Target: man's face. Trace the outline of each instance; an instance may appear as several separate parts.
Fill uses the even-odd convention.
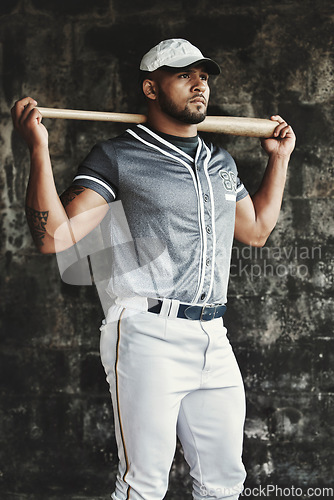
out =
[[[156,82],[157,94],[157,102],[164,113],[178,120],[188,124],[196,124],[201,122],[205,119],[210,92],[208,84],[208,74],[203,66],[195,66],[176,73],[160,70],[157,76]]]

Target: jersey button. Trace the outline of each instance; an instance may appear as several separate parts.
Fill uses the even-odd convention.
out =
[[[202,300],[204,300],[206,296],[206,295],[207,294],[203,293],[200,298]]]
[[[209,266],[210,264],[210,260],[208,257],[206,260],[206,266]]]
[[[209,198],[209,197],[206,193],[204,196],[204,202],[208,202]]]
[[[209,234],[211,234],[212,231],[211,226],[206,226],[206,232]]]

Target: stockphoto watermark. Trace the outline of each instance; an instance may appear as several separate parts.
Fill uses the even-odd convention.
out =
[[[261,485],[251,488],[248,487],[244,488],[240,483],[234,487],[230,488],[211,488],[201,485],[200,490],[201,497],[212,497],[216,498],[220,497],[240,495],[240,498],[256,498],[260,497],[277,498],[291,498],[295,497],[312,498],[325,498],[334,497],[334,487],[309,487],[305,488],[292,486],[286,487],[282,487],[273,484]]]
[[[245,488],[241,494],[241,497],[255,498],[260,497],[264,497],[291,498],[296,497],[313,498],[325,498],[334,496],[334,488],[330,487],[313,487],[305,488],[292,486],[288,487],[280,487],[276,485],[269,484],[269,485],[255,487],[253,488]]]
[[[301,279],[310,276],[310,269],[312,262],[321,260],[321,247],[294,246],[278,247],[272,247],[268,246],[262,247],[257,247],[245,246],[241,247],[233,246],[232,251],[232,258],[230,270],[231,277],[245,277],[252,280],[262,277],[275,277],[282,278],[289,275]]]

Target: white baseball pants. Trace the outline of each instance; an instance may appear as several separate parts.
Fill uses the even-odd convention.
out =
[[[181,443],[193,480],[193,499],[198,500],[225,499],[238,500],[246,474],[241,460],[245,406],[243,382],[221,318],[205,322],[174,318],[115,305],[109,311],[106,323],[101,326],[101,357],[110,387],[114,413],[116,438],[118,447],[119,466],[115,492],[111,495],[114,500],[162,500],[168,488],[168,478],[175,452],[177,434]]]

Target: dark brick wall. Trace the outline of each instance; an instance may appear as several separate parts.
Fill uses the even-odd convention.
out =
[[[1,161],[0,178],[1,321],[0,344],[0,499],[106,499],[111,491],[117,464],[108,389],[98,355],[99,327],[103,314],[96,291],[91,287],[72,287],[61,282],[54,256],[40,256],[34,249],[25,221],[23,205],[29,167],[27,149],[13,132],[8,108],[22,95],[33,95],[42,106],[134,112],[145,111],[136,88],[136,67],[142,54],[161,38],[186,37],[222,64],[223,75],[212,82],[211,114],[266,117],[278,111],[296,129],[297,146],[292,159],[280,221],[262,252],[234,244],[227,322],[230,337],[244,376],[248,402],[244,457],[248,472],[247,488],[271,484],[282,488],[333,487],[334,343],[332,332],[333,302],[333,187],[334,9],[332,1],[318,0],[247,1],[243,0],[160,1],[98,0],[2,0],[0,7],[0,135]],[[61,192],[69,183],[79,161],[97,140],[120,133],[121,125],[49,120],[50,146],[57,185]],[[241,175],[250,192],[255,191],[266,164],[257,139],[216,136],[212,137],[235,156]],[[190,498],[190,480],[179,448],[171,474],[169,499]],[[269,497],[279,498],[277,491]]]

